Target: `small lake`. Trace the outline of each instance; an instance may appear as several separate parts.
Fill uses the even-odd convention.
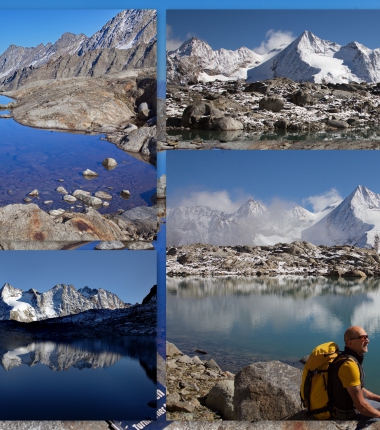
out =
[[[167,340],[174,343],[180,350],[189,355],[200,355],[202,359],[214,358],[221,368],[236,373],[243,367],[257,361],[279,360],[292,364],[309,353],[316,345],[329,341],[335,341],[342,350],[344,348],[343,333],[350,325],[358,325],[364,327],[370,338],[369,351],[365,358],[366,386],[371,391],[380,392],[380,370],[378,364],[380,353],[380,280],[368,279],[360,282],[315,278],[289,277],[263,278],[167,278]],[[206,356],[193,352],[197,348],[209,352]]]
[[[191,130],[167,130],[167,135],[180,141],[190,141],[196,139],[201,139],[207,141],[223,141],[227,142],[234,141],[244,141],[277,140],[303,141],[314,140],[322,141],[335,140],[356,140],[367,139],[380,140],[380,129],[376,128],[366,128],[336,130],[332,131],[306,132],[294,132],[279,130],[274,130],[263,132],[246,132],[241,130],[233,131]]]
[[[120,209],[126,210],[138,206],[152,206],[151,198],[156,190],[156,170],[154,166],[137,159],[121,150],[111,143],[103,140],[101,135],[77,134],[36,129],[20,125],[12,119],[0,119],[0,157],[1,161],[0,180],[0,206],[15,203],[23,203],[23,199],[34,189],[39,190],[39,196],[32,198],[32,203],[36,203],[40,208],[46,211],[60,208],[76,211],[82,211],[84,207],[83,202],[66,203],[63,199],[63,195],[56,191],[57,187],[62,186],[70,193],[77,189],[88,191],[93,195],[97,191],[104,191],[112,196],[108,206],[99,209],[99,213],[112,213]],[[107,170],[101,163],[106,158],[114,158],[118,164],[113,170]],[[85,178],[82,173],[86,168],[95,171],[99,176],[90,180]],[[121,197],[119,192],[124,189],[130,190],[131,196],[127,200]],[[11,100],[0,95],[0,103],[5,104]],[[53,203],[43,204],[49,199]],[[0,110],[0,115],[6,112]]]
[[[0,341],[0,374],[1,382],[0,399],[1,405],[0,420],[127,420],[156,419],[155,401],[156,397],[156,338],[151,336],[87,339],[69,342],[51,341],[24,342],[18,338],[9,337]]]

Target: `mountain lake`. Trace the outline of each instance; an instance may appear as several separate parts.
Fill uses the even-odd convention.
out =
[[[319,344],[330,341],[336,342],[340,349],[344,348],[343,333],[351,325],[361,325],[368,333],[370,341],[364,364],[366,375],[366,387],[376,393],[380,393],[380,372],[378,364],[378,358],[380,354],[380,279],[353,280],[331,279],[320,277],[298,277],[286,276],[277,277],[173,278],[167,278],[167,340],[175,344],[182,352],[191,356],[198,355],[203,360],[213,358],[223,370],[228,370],[235,373],[253,362],[279,360],[289,364],[294,364]],[[197,348],[209,353],[205,355],[194,352]]]
[[[69,342],[53,341],[23,341],[18,337],[10,337],[5,340],[3,335],[0,341],[0,370],[2,385],[0,396],[1,407],[0,420],[127,420],[156,419],[156,336],[133,336],[113,338],[82,339]]]
[[[77,134],[71,133],[37,129],[21,125],[12,119],[0,119],[0,157],[1,161],[0,182],[0,206],[17,203],[24,203],[23,199],[34,189],[39,190],[39,196],[32,198],[32,203],[36,203],[40,208],[46,211],[61,208],[76,211],[82,211],[84,207],[83,202],[66,203],[63,199],[63,194],[56,191],[57,187],[62,186],[71,194],[76,188],[91,192],[92,196],[97,191],[104,191],[112,196],[112,200],[108,200],[109,206],[103,206],[98,211],[103,214],[115,212],[119,209],[126,210],[138,206],[152,206],[151,199],[156,190],[156,171],[155,167],[130,155],[104,139],[102,135]],[[118,164],[113,170],[107,170],[101,163],[106,158],[114,158]],[[86,179],[82,173],[86,168],[94,171],[100,175],[92,179]],[[124,189],[130,190],[131,195],[127,200],[121,197],[120,192]],[[0,96],[0,104],[5,104],[13,100],[4,96]],[[54,202],[47,204],[43,203],[50,200]],[[0,111],[1,115],[7,111]]]

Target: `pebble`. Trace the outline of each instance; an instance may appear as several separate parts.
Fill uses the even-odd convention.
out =
[[[63,198],[63,200],[69,203],[75,202],[77,199],[73,196],[69,195],[65,195]]]
[[[34,190],[27,194],[30,196],[33,196],[34,197],[39,195],[39,193],[37,189]]]

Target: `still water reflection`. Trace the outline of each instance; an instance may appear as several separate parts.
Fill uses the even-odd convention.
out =
[[[205,278],[167,279],[167,339],[175,344],[185,353],[195,355],[193,351],[197,348],[208,351],[223,369],[235,372],[255,361],[278,360],[293,363],[309,353],[316,345],[328,341],[336,341],[343,348],[343,334],[346,328],[352,325],[359,325],[365,328],[370,336],[369,352],[365,359],[365,367],[368,380],[366,386],[371,390],[380,391],[380,370],[378,366],[378,358],[380,354],[380,280],[368,279],[363,281],[331,280],[323,278],[279,277],[273,278],[236,278]]]
[[[0,391],[0,419],[68,419],[72,420],[83,419],[103,420],[108,419],[154,419],[156,413],[154,407],[148,405],[154,403],[156,387],[156,338],[148,336],[92,339],[83,339],[67,343],[51,341],[26,342],[10,335],[0,340],[0,369],[2,389]]]
[[[186,141],[196,139],[202,139],[208,141],[223,141],[227,142],[234,141],[242,141],[277,140],[305,141],[312,140],[318,140],[322,141],[339,139],[344,140],[371,139],[376,140],[380,140],[380,128],[361,127],[359,128],[354,128],[338,130],[326,130],[314,132],[297,132],[285,131],[276,129],[263,132],[247,132],[242,130],[228,131],[196,130],[167,130],[168,135],[181,141]]]

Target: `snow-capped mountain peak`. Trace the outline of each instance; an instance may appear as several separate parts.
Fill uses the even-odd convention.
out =
[[[321,39],[306,29],[300,36],[280,52],[260,65],[248,71],[248,81],[252,82],[279,77],[285,77],[297,81],[309,81],[319,83],[323,82],[346,83],[353,81],[359,82],[363,81],[370,82],[380,82],[380,49],[371,50],[358,42],[351,42],[344,46],[331,41]]]
[[[114,294],[102,289],[97,290],[87,287],[83,288],[84,294],[76,290],[74,285],[58,284],[48,291],[40,293],[34,289],[30,289],[26,291],[16,288],[7,283],[0,289],[0,320],[12,319],[23,322],[28,322],[77,314],[90,309],[109,309],[124,308],[128,306]]]

